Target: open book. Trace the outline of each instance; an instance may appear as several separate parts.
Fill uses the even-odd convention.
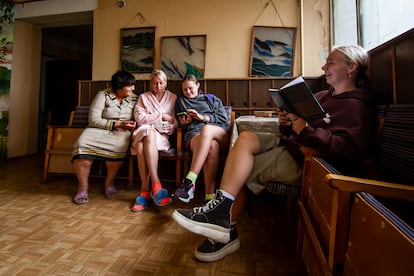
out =
[[[269,89],[268,91],[276,105],[286,112],[295,114],[305,119],[305,120],[310,119],[326,117],[327,115],[323,108],[314,96],[312,92],[302,77],[298,77],[280,88],[281,89]]]

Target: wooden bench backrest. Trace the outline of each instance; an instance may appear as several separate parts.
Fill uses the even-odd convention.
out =
[[[414,162],[413,158],[414,154],[414,104],[406,104],[404,105],[390,105],[385,111],[382,132],[379,138],[378,157],[379,175],[379,179],[404,184],[413,184],[414,178]]]
[[[414,271],[414,230],[371,195],[366,193],[357,193],[354,198],[350,220],[349,236],[344,268],[344,275],[411,275]]]
[[[84,128],[88,126],[89,110],[89,106],[76,106],[76,107],[75,111],[72,111],[71,114],[69,124],[70,127],[77,127]]]

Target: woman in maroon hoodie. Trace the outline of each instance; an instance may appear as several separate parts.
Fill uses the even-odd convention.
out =
[[[235,223],[244,206],[244,184],[255,193],[259,193],[265,189],[266,182],[273,181],[289,184],[299,181],[302,173],[302,163],[303,157],[300,150],[300,146],[306,146],[315,149],[325,158],[337,165],[342,165],[338,170],[348,172],[352,171],[351,164],[358,164],[368,153],[372,136],[373,122],[373,112],[371,102],[371,94],[366,90],[367,82],[368,56],[365,50],[358,46],[342,46],[334,49],[329,55],[322,69],[325,73],[326,81],[332,88],[317,93],[316,97],[329,116],[325,118],[306,121],[295,114],[279,111],[280,131],[273,133],[241,132],[227,159],[220,187],[213,200],[209,201],[204,207],[196,208],[190,210],[178,209],[174,211],[173,216],[177,223],[192,232],[208,237],[195,251],[195,257],[202,261],[216,261],[237,250],[240,245],[235,227]]]

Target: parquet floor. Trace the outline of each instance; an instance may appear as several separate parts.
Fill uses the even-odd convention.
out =
[[[240,250],[217,262],[209,263],[198,262],[193,256],[194,249],[204,238],[188,232],[176,224],[171,217],[173,210],[184,205],[175,201],[171,206],[160,208],[152,206],[143,213],[131,213],[129,208],[138,191],[138,186],[131,191],[123,188],[126,184],[121,181],[117,182],[118,194],[113,200],[105,199],[102,193],[102,179],[91,179],[90,200],[89,205],[77,206],[70,201],[76,190],[76,180],[74,176],[64,176],[54,177],[46,184],[41,183],[43,160],[43,155],[25,156],[0,162],[0,275],[7,275],[250,275],[305,275],[302,266],[295,265],[295,248],[297,225],[297,217],[286,221],[284,210],[284,198],[271,195],[256,196],[251,198],[251,212],[239,221],[238,227],[241,244]],[[187,206],[191,207],[202,200],[200,193],[195,203]],[[170,183],[166,187],[172,192],[174,188]]]

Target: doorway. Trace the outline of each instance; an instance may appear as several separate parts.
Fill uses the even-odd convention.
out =
[[[67,125],[68,123],[71,111],[74,110],[78,100],[78,80],[87,80],[91,79],[92,73],[93,26],[94,25],[80,25],[76,26],[45,28],[42,29],[42,57],[41,82],[39,104],[40,111],[39,116],[39,143],[38,148],[40,153],[44,150],[46,143],[48,125]]]

